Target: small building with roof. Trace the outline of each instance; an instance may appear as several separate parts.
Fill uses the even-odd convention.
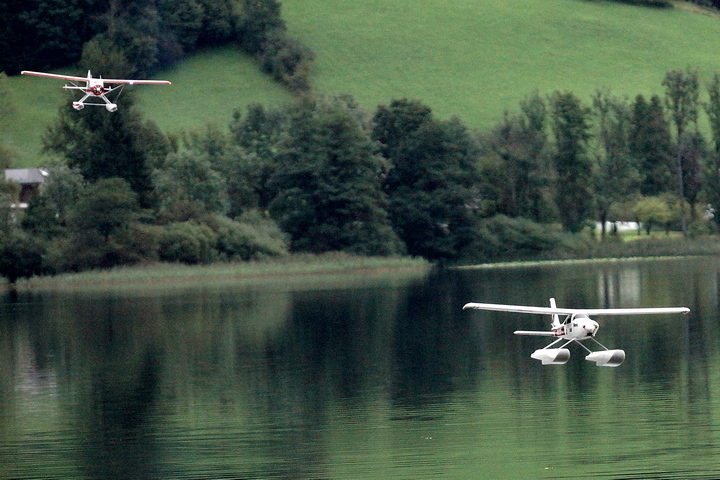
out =
[[[48,170],[44,168],[21,168],[19,169],[5,169],[5,177],[6,181],[10,181],[20,185],[20,189],[18,197],[18,203],[13,206],[25,209],[29,202],[38,197],[42,188],[48,177]]]

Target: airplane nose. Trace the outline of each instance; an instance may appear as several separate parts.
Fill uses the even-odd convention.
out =
[[[588,337],[593,337],[597,331],[598,329],[598,324],[595,322],[589,322],[584,325],[584,329]]]

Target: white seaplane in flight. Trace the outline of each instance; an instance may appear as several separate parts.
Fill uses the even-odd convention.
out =
[[[74,110],[81,110],[86,106],[103,106],[110,112],[115,112],[117,109],[117,104],[108,99],[107,94],[124,87],[124,85],[145,84],[157,84],[170,85],[171,82],[163,80],[140,80],[118,79],[104,79],[101,77],[94,78],[88,69],[87,77],[72,76],[30,71],[21,71],[22,74],[66,80],[70,82],[61,88],[73,90],[79,90],[85,94],[81,99],[72,103]],[[77,85],[82,81],[86,85]]]
[[[540,314],[548,314],[552,316],[551,331],[515,331],[515,335],[525,335],[555,337],[554,341],[545,347],[534,352],[530,357],[540,361],[545,365],[566,363],[570,357],[570,351],[564,347],[574,342],[589,352],[585,359],[596,362],[597,366],[617,367],[624,362],[625,352],[619,349],[609,350],[594,338],[600,325],[589,316],[610,315],[635,315],[688,313],[690,308],[682,307],[652,308],[587,309],[558,308],[554,298],[550,298],[550,307],[523,306],[481,303],[467,303],[462,309],[474,309],[521,313]],[[592,351],[580,342],[591,340],[604,349],[599,351]],[[549,348],[563,340],[567,341],[559,348]],[[560,322],[560,315],[566,315],[564,321]]]

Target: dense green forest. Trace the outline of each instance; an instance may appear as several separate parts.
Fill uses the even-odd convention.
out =
[[[13,18],[0,41],[4,70],[12,73],[19,68],[52,68],[75,62],[97,66],[114,76],[152,73],[200,47],[234,43],[257,59],[259,67],[297,94],[297,102],[280,108],[256,104],[235,113],[227,129],[211,126],[169,136],[138,112],[133,94],[125,94],[122,109],[112,115],[99,108],[77,112],[65,105],[43,139],[44,150],[56,159],[41,196],[19,217],[10,207],[18,186],[5,184],[0,241],[0,272],[13,282],[20,277],[157,261],[197,264],[221,260],[249,260],[300,252],[343,251],[361,255],[412,255],[438,262],[480,261],[588,251],[596,240],[586,230],[598,220],[633,220],[694,236],[715,232],[720,196],[720,75],[704,86],[694,68],[667,71],[662,83],[664,95],[621,97],[601,88],[588,104],[572,92],[532,93],[487,131],[472,131],[459,118],[439,119],[421,99],[398,98],[367,112],[351,95],[314,95],[309,74],[314,53],[287,33],[279,1],[140,0],[131,2],[79,0],[58,6],[53,2],[4,3],[4,19]],[[17,48],[16,35],[38,32],[33,43]]]

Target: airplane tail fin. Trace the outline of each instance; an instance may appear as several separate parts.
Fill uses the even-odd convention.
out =
[[[558,314],[552,314],[552,327],[554,328],[559,327],[561,326],[560,319]],[[557,308],[555,298],[550,298],[550,307],[553,308]]]

